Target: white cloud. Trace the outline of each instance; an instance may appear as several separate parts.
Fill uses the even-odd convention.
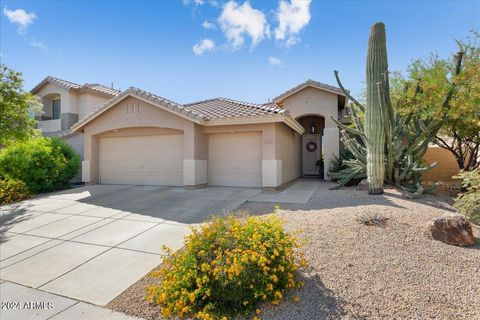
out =
[[[182,0],[183,4],[186,6],[190,5],[192,3],[197,6],[201,6],[207,3],[212,7],[218,7],[219,5],[218,1],[216,0]]]
[[[43,50],[48,50],[48,47],[45,42],[41,41],[39,41],[34,39],[29,42],[29,45],[35,48],[37,48]]]
[[[307,26],[311,18],[310,9],[311,0],[290,0],[290,2],[283,0],[281,0],[278,8],[276,14],[278,21],[278,26],[275,30],[275,38],[280,41],[284,42],[287,47],[291,46],[299,42],[301,40],[298,36],[301,30]]]
[[[222,30],[229,43],[229,46],[235,49],[241,48],[245,41],[245,36],[248,36],[252,39],[252,48],[269,36],[269,26],[263,12],[253,8],[248,1],[240,5],[236,1],[231,0],[223,6],[223,10],[218,20]]]
[[[197,56],[203,55],[204,52],[207,51],[213,50],[215,48],[215,44],[213,40],[211,39],[204,39],[198,43],[194,45],[192,49],[195,55],[199,55]]]
[[[207,20],[206,20],[202,23],[202,27],[209,30],[214,30],[216,29],[216,25],[214,23],[210,22]]]
[[[22,9],[10,10],[5,7],[3,11],[4,15],[7,16],[10,22],[18,25],[18,32],[21,34],[25,33],[27,27],[33,23],[33,22],[37,17],[35,13],[29,13]]]
[[[203,5],[205,1],[206,0],[184,0],[182,1],[184,5],[188,5],[193,2],[196,5]]]
[[[278,58],[272,56],[268,58],[269,64],[272,65],[276,66],[280,66],[282,65],[282,61]]]

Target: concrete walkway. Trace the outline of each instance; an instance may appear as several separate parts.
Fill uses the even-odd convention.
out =
[[[0,319],[5,320],[16,320],[20,319],[25,320],[33,319],[42,320],[50,319],[55,320],[71,320],[75,319],[90,320],[99,320],[103,319],[120,320],[135,320],[140,318],[132,317],[97,306],[35,289],[30,288],[9,282],[2,282],[0,285],[0,294],[2,305],[0,312]]]
[[[282,191],[274,192],[262,192],[249,199],[248,201],[255,202],[285,203],[292,203],[303,204],[307,203],[316,190],[320,184],[320,180],[315,179],[315,180],[302,179],[297,181],[292,185]]]

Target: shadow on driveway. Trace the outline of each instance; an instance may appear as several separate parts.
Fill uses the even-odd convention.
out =
[[[261,191],[261,189],[224,187],[208,187],[199,189],[189,190],[179,187],[141,186],[109,185],[92,185],[57,193],[53,198],[74,200],[83,203],[145,215],[188,224],[205,222],[211,215],[217,215],[234,210],[243,203]]]

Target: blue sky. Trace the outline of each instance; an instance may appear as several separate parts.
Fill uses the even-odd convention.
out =
[[[252,102],[264,102],[309,78],[336,86],[332,70],[339,69],[343,84],[357,95],[363,88],[366,48],[369,29],[372,23],[382,20],[386,25],[390,70],[404,70],[412,59],[426,57],[431,51],[445,57],[456,51],[455,38],[465,38],[471,29],[480,30],[480,1],[312,1],[289,2],[291,0],[273,1],[222,1],[218,0],[138,1],[8,1],[1,0],[0,59],[8,66],[23,73],[26,89],[30,89],[48,74],[78,83],[101,83],[125,89],[134,86],[182,103],[220,96]]]

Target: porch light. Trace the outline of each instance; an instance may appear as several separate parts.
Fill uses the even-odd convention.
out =
[[[316,132],[316,127],[315,123],[312,123],[311,128],[310,126],[310,130],[311,134],[315,134]]]

